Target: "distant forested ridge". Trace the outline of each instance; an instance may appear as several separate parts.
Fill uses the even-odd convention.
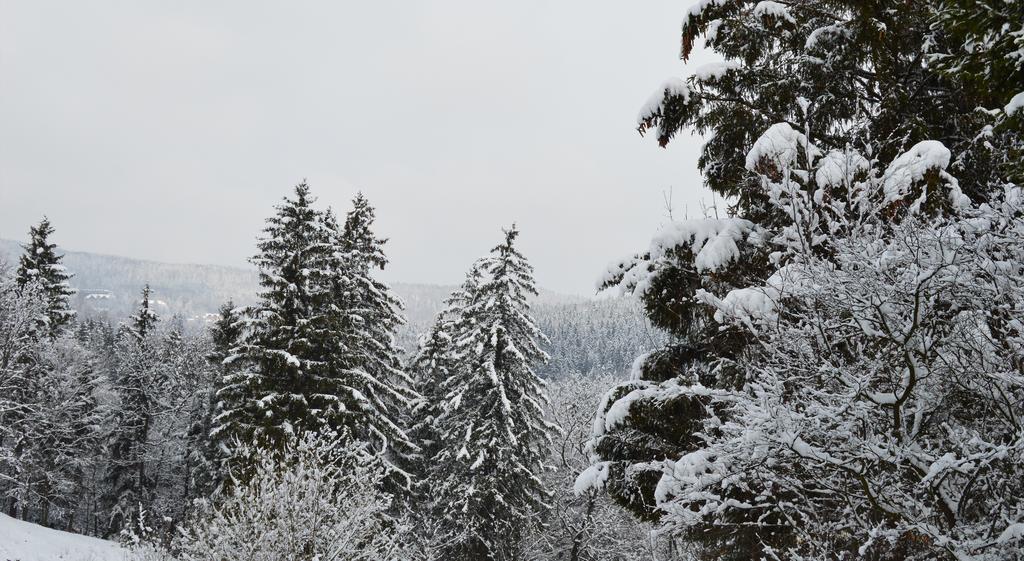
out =
[[[152,307],[163,317],[179,316],[188,325],[202,326],[216,319],[221,305],[230,300],[239,306],[254,303],[259,282],[255,270],[229,266],[167,263],[87,252],[61,250],[66,268],[75,275],[68,281],[77,291],[72,300],[73,306],[82,317],[104,318],[117,322],[135,312],[140,289],[148,283],[152,291]],[[539,325],[552,341],[544,346],[551,360],[537,370],[544,376],[556,377],[569,372],[588,374],[594,372],[621,373],[627,371],[636,356],[665,344],[665,334],[652,328],[638,303],[632,299],[597,299],[566,295],[542,289],[531,301]],[[454,286],[408,283],[393,283],[392,288],[404,300],[407,322],[396,334],[398,346],[407,351],[415,348],[418,333],[426,333]],[[14,264],[22,253],[21,242],[0,239],[0,258]]]

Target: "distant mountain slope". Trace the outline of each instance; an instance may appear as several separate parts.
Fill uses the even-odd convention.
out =
[[[215,313],[222,303],[230,299],[239,305],[249,304],[255,300],[258,289],[257,275],[255,270],[215,265],[173,264],[86,252],[62,250],[66,268],[75,275],[70,282],[79,292],[75,306],[86,312],[105,312],[115,319],[123,318],[133,312],[143,285],[150,283],[160,315],[178,314],[186,318],[201,318],[204,314]],[[438,310],[454,287],[407,283],[396,283],[392,286],[405,302],[411,322],[418,323]],[[0,239],[0,258],[5,258],[13,266],[22,252],[21,243],[14,241]],[[544,291],[538,301],[548,303],[574,302],[582,299]]]
[[[0,514],[0,561],[126,561],[129,553],[114,542],[52,529],[19,520]]]
[[[60,250],[64,253],[64,264],[73,275],[71,283],[78,291],[73,304],[84,317],[105,317],[112,321],[121,321],[134,311],[142,288],[147,282],[151,285],[156,311],[161,317],[180,316],[193,325],[201,325],[215,314],[220,306],[230,299],[238,306],[254,303],[258,290],[258,279],[255,270],[213,265],[174,264],[84,252]],[[623,300],[601,300],[569,296],[544,290],[531,303],[539,325],[553,339],[547,350],[553,359],[542,371],[553,376],[567,370],[587,371],[598,368],[609,371],[626,370],[635,356],[656,346],[663,336],[652,330],[635,302]],[[392,287],[405,303],[408,323],[397,334],[398,345],[407,350],[415,348],[417,335],[427,331],[454,287],[411,283],[393,283]],[[19,242],[0,239],[0,257],[14,266],[23,251]]]
[[[201,318],[203,314],[216,312],[221,304],[231,298],[241,305],[254,300],[257,285],[255,272],[238,268],[208,265],[171,264],[92,253],[60,250],[64,253],[64,264],[74,276],[70,283],[79,291],[74,305],[83,313],[107,313],[113,319],[122,319],[133,311],[142,288],[147,282],[152,286],[154,299],[161,315],[177,314],[187,318]],[[8,240],[0,240],[0,256],[15,266],[22,251],[20,243]]]

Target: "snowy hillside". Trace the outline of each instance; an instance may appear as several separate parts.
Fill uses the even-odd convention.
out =
[[[119,561],[127,559],[127,552],[115,543],[95,538],[54,530],[19,520],[0,514],[0,561]]]

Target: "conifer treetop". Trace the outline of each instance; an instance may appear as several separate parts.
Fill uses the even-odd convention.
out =
[[[45,302],[45,314],[39,318],[39,323],[44,324],[50,336],[55,336],[75,317],[75,311],[71,309],[70,300],[76,291],[70,286],[69,281],[72,277],[61,263],[64,257],[56,253],[57,245],[48,240],[55,230],[45,215],[39,224],[30,228],[29,242],[23,246],[24,252],[20,258],[16,276],[17,286],[22,289],[31,284],[35,285]]]
[[[452,341],[442,367],[427,371],[440,382],[428,398],[436,400],[435,406],[424,411],[438,442],[431,464],[445,467],[432,470],[429,479],[443,517],[451,520],[451,527],[460,529],[442,537],[451,543],[449,553],[456,558],[501,559],[513,557],[525,530],[548,506],[549,493],[541,482],[552,434],[560,429],[547,419],[546,385],[532,367],[547,358],[537,343],[546,339],[530,316],[526,296],[537,293],[529,263],[514,245],[519,231],[513,226],[488,256],[474,264],[461,288],[450,298],[451,323],[440,321],[433,335],[438,336],[442,327],[449,329]],[[445,343],[439,336],[432,343]]]
[[[355,261],[368,268],[384,269],[388,261],[381,247],[389,240],[376,237],[371,228],[375,220],[375,211],[365,196],[359,191],[352,201],[353,207],[347,214],[341,237],[341,249],[346,255],[348,259]]]
[[[143,340],[152,331],[160,317],[152,310],[151,305],[152,302],[150,285],[147,282],[142,291],[140,303],[136,313],[129,317],[130,324],[128,329],[137,340]]]

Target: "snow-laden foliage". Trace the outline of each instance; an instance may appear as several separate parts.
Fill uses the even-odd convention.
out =
[[[590,431],[594,401],[619,377],[603,373],[569,373],[551,383],[549,392],[551,400],[551,419],[563,429],[554,439],[549,462],[554,467],[542,477],[553,492],[552,507],[546,518],[546,525],[537,529],[528,542],[524,560],[562,560],[575,561],[650,560],[667,558],[669,545],[651,535],[653,526],[636,520],[615,505],[599,488],[604,473],[601,463],[589,472],[584,471],[590,463],[586,445]]]
[[[231,493],[202,509],[175,540],[169,551],[154,551],[153,546],[139,548],[150,558],[183,561],[273,561],[307,559],[323,561],[402,561],[415,558],[414,552],[406,548],[408,525],[390,515],[393,498],[379,489],[387,472],[364,447],[344,444],[354,439],[331,433],[309,432],[300,437],[289,438],[282,447],[273,449],[245,448],[239,452],[251,457],[255,469],[250,479],[233,487]]]
[[[990,204],[965,210],[964,216],[938,222],[914,217],[890,229],[866,222],[847,237],[834,241],[828,258],[797,250],[787,268],[800,271],[774,287],[787,312],[760,326],[757,344],[744,361],[753,379],[743,390],[714,400],[699,435],[702,448],[666,462],[656,497],[669,525],[685,526],[739,509],[779,520],[797,539],[786,555],[826,559],[839,555],[897,558],[1017,559],[1024,548],[1015,531],[1024,516],[1024,437],[1019,420],[1024,408],[1024,333],[1020,318],[1024,303],[1024,208],[1019,187],[1009,187]],[[726,324],[743,318],[722,307]]]
[[[54,230],[48,219],[44,217],[38,226],[30,227],[29,242],[23,247],[24,251],[20,258],[17,273],[17,283],[21,287],[31,284],[35,284],[35,290],[41,294],[45,303],[45,310],[37,320],[41,330],[51,336],[57,336],[62,330],[75,317],[75,312],[71,307],[71,299],[75,292],[68,282],[71,277],[62,263],[63,256],[56,254],[56,245],[49,240]]]
[[[151,509],[155,500],[156,480],[149,454],[162,388],[166,380],[160,367],[156,338],[154,332],[159,319],[150,309],[148,285],[143,291],[137,312],[119,333],[114,351],[117,367],[113,388],[117,398],[114,411],[115,426],[109,438],[109,463],[105,477],[106,491],[104,500],[110,508],[108,534],[116,534],[126,527],[134,525],[140,508]]]
[[[213,433],[224,448],[255,441],[271,446],[296,434],[329,426],[371,445],[396,475],[397,485],[408,487],[408,477],[398,465],[400,457],[415,450],[398,421],[415,397],[406,375],[400,370],[392,330],[402,322],[400,303],[387,287],[371,277],[371,271],[384,267],[383,242],[372,234],[373,210],[360,195],[341,229],[330,211],[317,211],[308,185],[299,184],[292,199],[285,199],[269,219],[253,263],[259,268],[262,288],[261,301],[244,312],[242,336],[225,363],[237,365],[222,379]]]
[[[240,362],[240,367],[226,377],[219,392],[220,412],[215,420],[214,435],[228,447],[236,439],[242,443],[257,441],[271,447],[304,430],[317,428],[338,413],[338,378],[330,371],[331,353],[341,345],[336,334],[341,315],[332,306],[331,281],[334,273],[331,269],[332,246],[322,213],[315,209],[309,187],[301,184],[295,188],[295,199],[285,199],[268,220],[253,263],[259,268],[262,288],[261,301],[246,311],[243,336],[227,362]]]
[[[411,388],[412,380],[402,367],[399,350],[395,343],[395,332],[405,321],[402,315],[403,304],[387,285],[373,277],[372,271],[384,269],[387,263],[383,250],[385,240],[376,237],[372,230],[375,212],[361,192],[354,198],[352,210],[347,213],[343,228],[334,230],[334,258],[341,275],[334,287],[336,299],[344,313],[341,326],[344,346],[339,366],[345,370],[347,396],[342,394],[346,411],[345,428],[361,441],[373,443],[374,448],[385,454],[397,484],[406,490],[412,483],[409,475],[399,466],[407,463],[417,448],[401,425],[401,417],[406,414],[418,397]]]
[[[19,287],[9,265],[0,260],[0,350],[0,439],[0,461],[5,465],[0,478],[10,479],[18,470],[11,455],[18,437],[25,429],[22,425],[26,417],[35,413],[37,409],[30,399],[31,379],[33,375],[33,363],[37,361],[40,350],[36,333],[36,321],[45,309],[43,300],[36,292]]]
[[[693,302],[706,308],[718,330],[744,342],[731,361],[741,383],[707,375],[708,356],[675,373],[657,370],[657,353],[641,360],[641,376],[609,390],[599,407],[593,430],[593,465],[578,480],[579,488],[605,487],[652,510],[667,533],[710,544],[703,554],[798,559],[1017,559],[1022,549],[1017,530],[1024,514],[1024,437],[1019,420],[1024,410],[1024,324],[1024,206],[1020,188],[1009,183],[982,204],[970,203],[949,171],[949,151],[939,142],[922,142],[884,165],[848,149],[841,157],[822,156],[807,134],[788,133],[783,125],[770,128],[762,139],[797,140],[756,142],[750,160],[770,204],[789,220],[762,235],[771,252],[765,280],[725,290],[691,285]],[[642,437],[665,418],[676,424],[656,434],[673,437],[673,448],[653,448]],[[655,455],[624,459],[622,450],[644,450]],[[637,491],[628,491],[636,478],[646,481]],[[651,411],[668,411],[668,417],[652,417]]]
[[[887,162],[922,140],[942,139],[956,155],[950,171],[961,180],[964,193],[976,200],[983,199],[996,169],[991,138],[977,138],[989,119],[976,107],[1003,108],[1013,95],[1000,95],[998,104],[985,89],[997,73],[1000,92],[1008,82],[1020,92],[1020,2],[1002,1],[981,7],[971,0],[938,2],[915,0],[894,7],[890,3],[853,0],[792,0],[781,2],[754,0],[699,0],[684,12],[681,53],[684,60],[703,45],[724,61],[687,70],[686,75],[671,79],[645,104],[638,120],[641,133],[652,132],[663,146],[681,132],[694,130],[707,138],[698,163],[708,187],[746,207],[746,218],[762,223],[768,216],[751,214],[761,206],[756,187],[744,171],[744,160],[757,138],[776,123],[800,124],[810,112],[822,151],[844,150],[848,145],[862,147],[866,138],[874,142],[874,155]],[[949,67],[976,74],[977,88],[964,89],[960,72],[941,72],[930,63],[935,55],[949,54]],[[949,33],[942,20],[967,25],[957,33]]]
[[[432,454],[424,460],[426,501],[420,507],[436,529],[440,556],[470,559],[517,559],[525,546],[524,539],[547,508],[550,495],[542,479],[552,435],[558,429],[546,418],[547,400],[544,383],[532,368],[546,358],[538,343],[545,338],[530,315],[526,297],[536,293],[531,267],[514,245],[519,232],[514,227],[506,232],[505,240],[472,267],[462,288],[452,298],[414,363],[420,387],[434,385],[425,396],[430,401],[419,407],[418,433],[429,435],[426,449]]]
[[[760,245],[760,235],[755,225],[750,221],[734,218],[715,219],[708,218],[669,222],[654,238],[646,253],[610,265],[606,273],[598,281],[598,288],[615,285],[623,291],[642,297],[651,289],[654,278],[667,267],[678,267],[682,263],[692,267],[696,273],[715,272],[740,258],[742,244]]]

